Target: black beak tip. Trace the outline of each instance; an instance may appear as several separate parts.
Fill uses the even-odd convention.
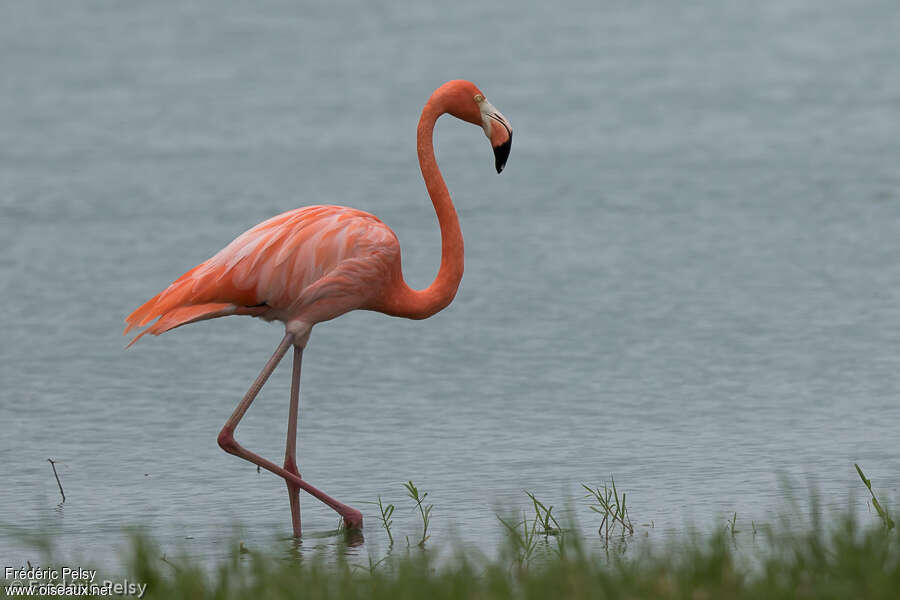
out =
[[[495,166],[498,174],[502,172],[504,168],[511,150],[511,136],[505,143],[493,148],[495,156]]]

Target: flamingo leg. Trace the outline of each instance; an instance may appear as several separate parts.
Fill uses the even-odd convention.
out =
[[[347,528],[362,528],[362,513],[340,502],[314,487],[295,474],[244,448],[234,440],[234,431],[258,393],[287,351],[293,343],[293,334],[287,333],[248,391],[224,425],[218,436],[218,444],[227,452],[245,459],[285,479],[288,484],[292,484],[323,502],[341,515]]]
[[[294,350],[290,405],[287,436],[285,456],[284,469],[300,477],[296,461],[296,446],[299,406],[299,393],[303,347],[295,345]],[[291,509],[293,533],[296,538],[301,537],[300,500],[299,495],[299,487],[286,480]]]

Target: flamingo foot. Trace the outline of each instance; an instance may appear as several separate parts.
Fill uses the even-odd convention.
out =
[[[361,512],[353,508],[347,507],[347,510],[343,511],[342,515],[345,529],[357,530],[363,528],[363,517]]]

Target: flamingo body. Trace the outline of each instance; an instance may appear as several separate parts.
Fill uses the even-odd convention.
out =
[[[157,335],[191,322],[229,315],[252,315],[268,321],[275,320],[286,322],[301,320],[309,325],[334,318],[353,309],[378,309],[401,271],[399,242],[393,231],[374,215],[355,209],[338,206],[311,206],[288,211],[258,224],[238,237],[214,256],[184,274],[156,296],[134,311],[127,319],[126,333],[160,318],[135,338],[131,344],[147,333]]]

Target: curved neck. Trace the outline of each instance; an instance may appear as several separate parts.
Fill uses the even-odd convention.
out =
[[[423,290],[413,290],[400,278],[390,314],[416,319],[427,318],[443,309],[453,300],[463,275],[464,263],[464,245],[457,215],[445,183],[436,162],[433,145],[433,129],[438,118],[447,111],[441,96],[436,94],[426,104],[422,111],[417,130],[417,150],[421,171],[438,219],[441,236],[441,261],[438,273],[432,284]]]

